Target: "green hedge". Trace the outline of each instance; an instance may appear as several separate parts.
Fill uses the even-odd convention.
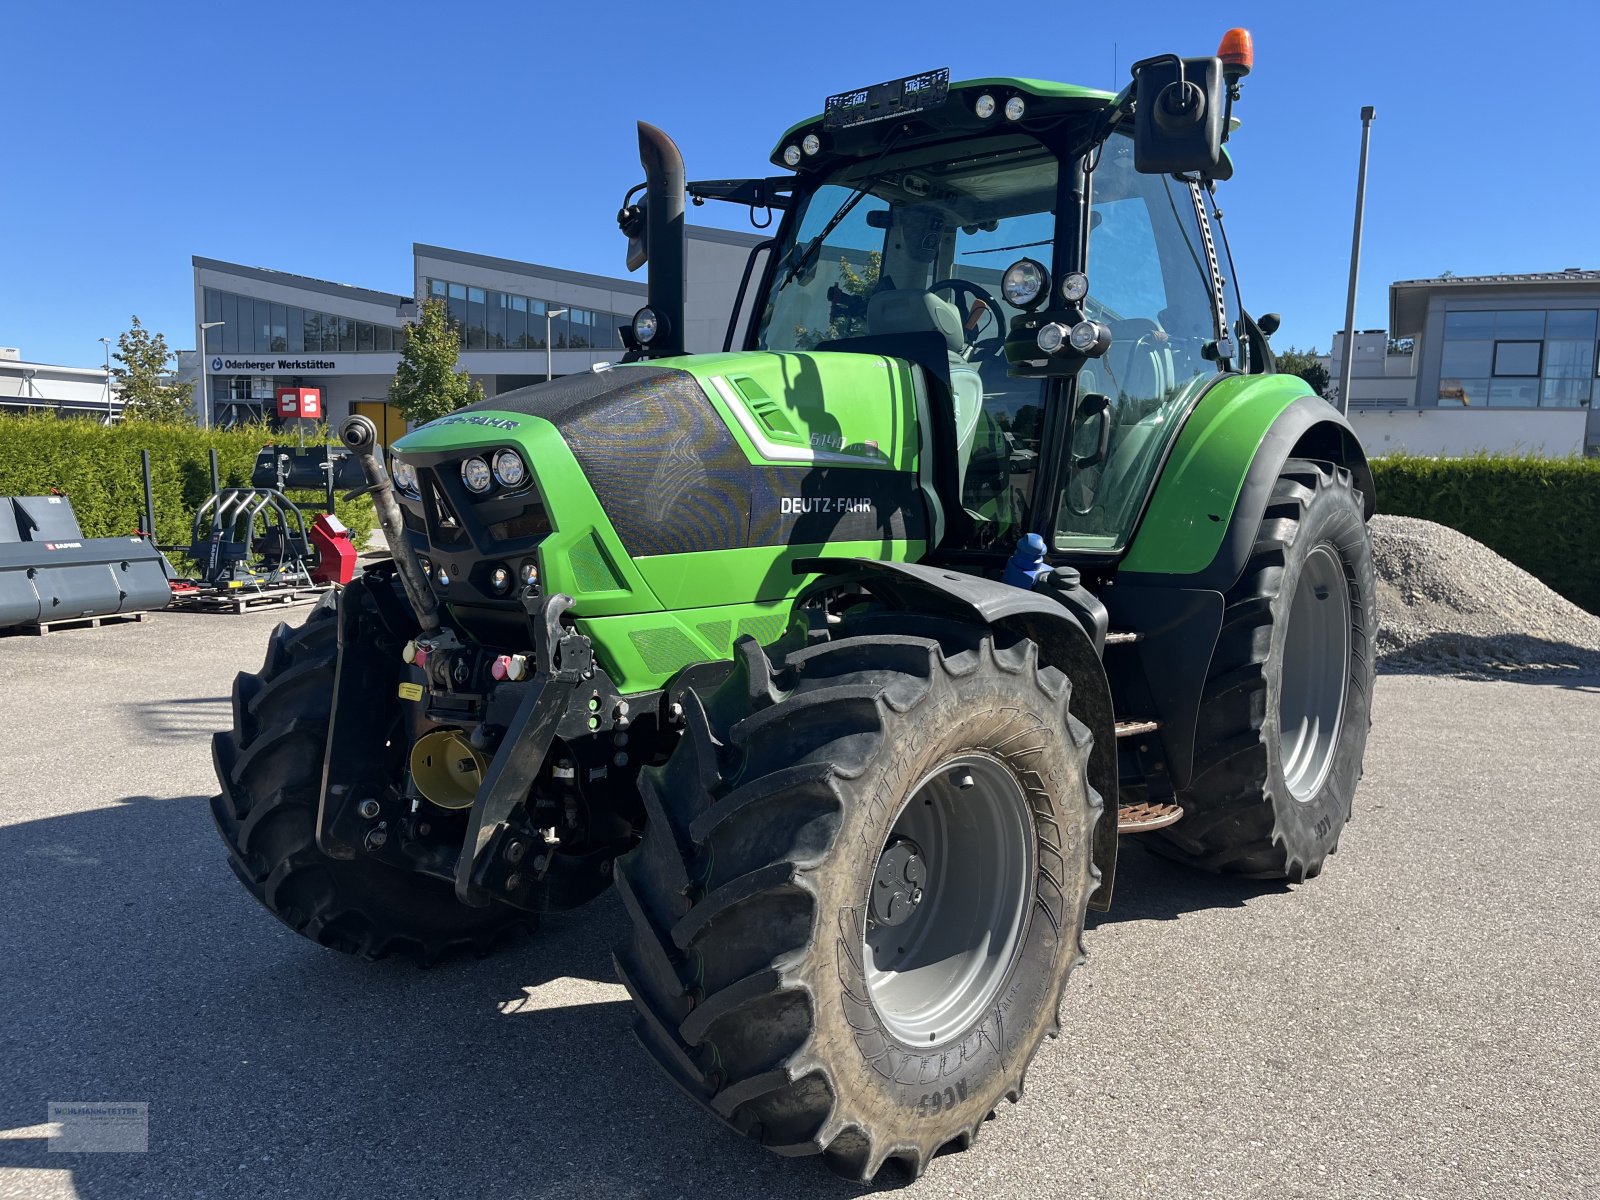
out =
[[[1372,460],[1380,512],[1426,519],[1455,529],[1479,541],[1544,582],[1549,587],[1593,613],[1600,613],[1600,459],[1535,457],[1480,454],[1464,458],[1432,458],[1393,454]]]
[[[194,512],[211,494],[209,450],[217,449],[222,486],[248,486],[258,451],[275,439],[264,427],[202,430],[194,426],[133,421],[108,427],[87,419],[63,419],[47,414],[0,416],[0,496],[49,494],[53,488],[68,495],[86,537],[125,535],[144,525],[140,450],[150,450],[158,544],[188,546]],[[359,550],[376,524],[372,504],[364,497],[348,503],[339,497],[335,513],[348,526]],[[324,492],[290,492],[309,519],[324,508]]]

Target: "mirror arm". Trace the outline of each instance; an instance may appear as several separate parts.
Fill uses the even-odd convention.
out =
[[[686,189],[691,201],[698,205],[709,199],[719,200],[744,205],[754,209],[770,209],[785,210],[790,206],[792,193],[795,189],[795,180],[791,176],[762,178],[695,181],[688,183]]]

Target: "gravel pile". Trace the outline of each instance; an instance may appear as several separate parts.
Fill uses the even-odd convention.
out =
[[[1370,523],[1375,556],[1379,618],[1377,645],[1379,669],[1396,672],[1449,674],[1480,678],[1600,675],[1600,620],[1554,592],[1542,582],[1474,540],[1448,527],[1413,518],[1378,514]]]

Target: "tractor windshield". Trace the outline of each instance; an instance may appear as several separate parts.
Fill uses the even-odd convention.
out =
[[[934,331],[945,339],[955,400],[963,504],[972,528],[963,540],[980,547],[1014,540],[1023,530],[1039,457],[1044,382],[1008,376],[1002,347],[1011,317],[1018,311],[1001,299],[999,282],[1007,266],[1026,254],[1050,259],[1059,161],[1036,144],[1019,140],[952,162],[945,147],[842,173],[800,199],[787,242],[777,248],[776,284],[760,314],[756,345],[771,350],[813,349],[823,342],[865,335]]]

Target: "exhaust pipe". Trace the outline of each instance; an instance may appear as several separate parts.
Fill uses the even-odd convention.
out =
[[[651,358],[684,354],[685,272],[685,169],[680,151],[670,137],[654,126],[642,121],[638,123],[640,158],[646,176],[648,252],[647,304],[662,322],[662,330],[647,348]]]
[[[340,438],[360,464],[366,478],[378,520],[388,542],[403,587],[420,624],[422,635],[426,637],[437,633],[441,627],[436,600],[431,587],[414,556],[408,551],[402,515],[393,493],[393,486],[377,449],[377,432],[374,423],[364,416],[356,415],[343,420],[339,429]]]

